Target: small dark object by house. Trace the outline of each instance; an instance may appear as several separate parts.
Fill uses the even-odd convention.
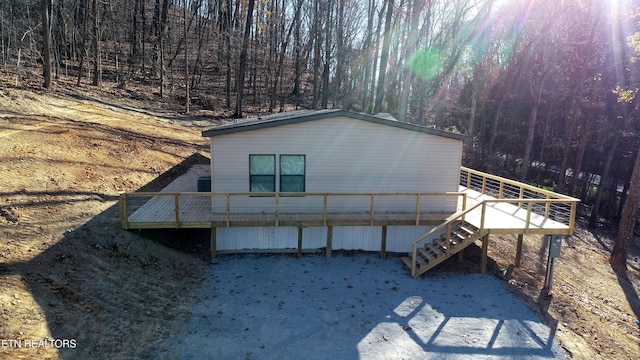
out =
[[[200,192],[211,192],[211,176],[199,176],[197,180],[197,191]]]

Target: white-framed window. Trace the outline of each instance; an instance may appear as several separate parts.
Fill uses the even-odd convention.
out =
[[[305,192],[306,155],[280,155],[279,163],[280,167],[280,192]]]
[[[275,165],[275,155],[271,154],[249,154],[249,161],[250,183],[250,192],[276,192],[275,175],[276,168]]]

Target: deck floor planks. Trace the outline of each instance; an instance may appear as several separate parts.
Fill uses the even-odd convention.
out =
[[[521,230],[526,229],[527,210],[525,205],[521,207],[508,203],[495,203],[486,206],[486,212],[485,216],[484,227],[491,230],[496,233],[505,232],[512,232],[512,230]],[[568,225],[558,222],[532,212],[531,211],[528,232],[534,232],[547,233],[555,231],[565,231],[569,229]],[[459,191],[467,193],[467,207],[471,207],[485,200],[495,200],[495,198],[485,195],[473,190],[461,187]],[[481,209],[476,210],[465,216],[465,220],[479,228],[481,221]]]

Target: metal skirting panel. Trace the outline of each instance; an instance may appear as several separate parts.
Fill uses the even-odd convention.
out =
[[[238,250],[249,250],[254,249],[258,250],[275,249],[297,249],[298,227],[231,227],[229,228],[217,228],[216,231],[217,250],[221,251]],[[303,228],[303,249],[319,249],[326,246],[326,239],[327,229],[322,227]]]
[[[246,250],[297,249],[298,227],[231,227],[229,228],[216,228],[217,250],[222,251]],[[337,226],[333,228],[332,243],[332,250],[352,250],[381,251],[382,226]],[[434,226],[387,226],[387,236],[386,251],[391,252],[405,253],[411,251],[411,244],[414,240],[430,231]],[[302,250],[326,248],[327,238],[327,227],[304,227],[303,232]]]
[[[388,226],[387,231],[387,241],[386,248],[388,252],[408,253],[412,251],[411,245],[413,241],[424,235],[433,229],[436,226]]]
[[[335,250],[353,250],[376,251],[380,251],[381,239],[381,226],[336,226],[333,230],[333,244],[332,248]]]

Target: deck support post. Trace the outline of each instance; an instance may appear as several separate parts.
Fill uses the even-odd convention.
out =
[[[120,212],[121,227],[126,230],[129,228],[128,220],[127,207],[127,194],[122,192],[119,196]]]
[[[211,228],[210,243],[210,254],[212,259],[216,258],[217,254],[217,231],[216,227],[212,224]]]
[[[327,228],[327,232],[326,251],[326,258],[330,258],[331,257],[332,245],[333,230],[333,226],[328,226]]]
[[[515,256],[514,266],[519,268],[521,263],[521,259],[523,243],[523,234],[518,234],[517,239],[516,258]]]
[[[482,241],[481,262],[481,273],[484,274],[486,273],[487,262],[488,242],[489,238],[489,234],[487,234],[482,237]]]
[[[382,228],[381,233],[382,231],[381,238],[381,249],[380,258],[384,260],[386,260],[387,256],[386,248],[387,240],[387,226],[383,224]]]
[[[302,227],[298,227],[298,241],[297,254],[297,258],[301,258],[302,256],[302,243],[303,233],[303,229]]]
[[[458,262],[463,262],[464,260],[464,249],[463,249],[458,252]]]

